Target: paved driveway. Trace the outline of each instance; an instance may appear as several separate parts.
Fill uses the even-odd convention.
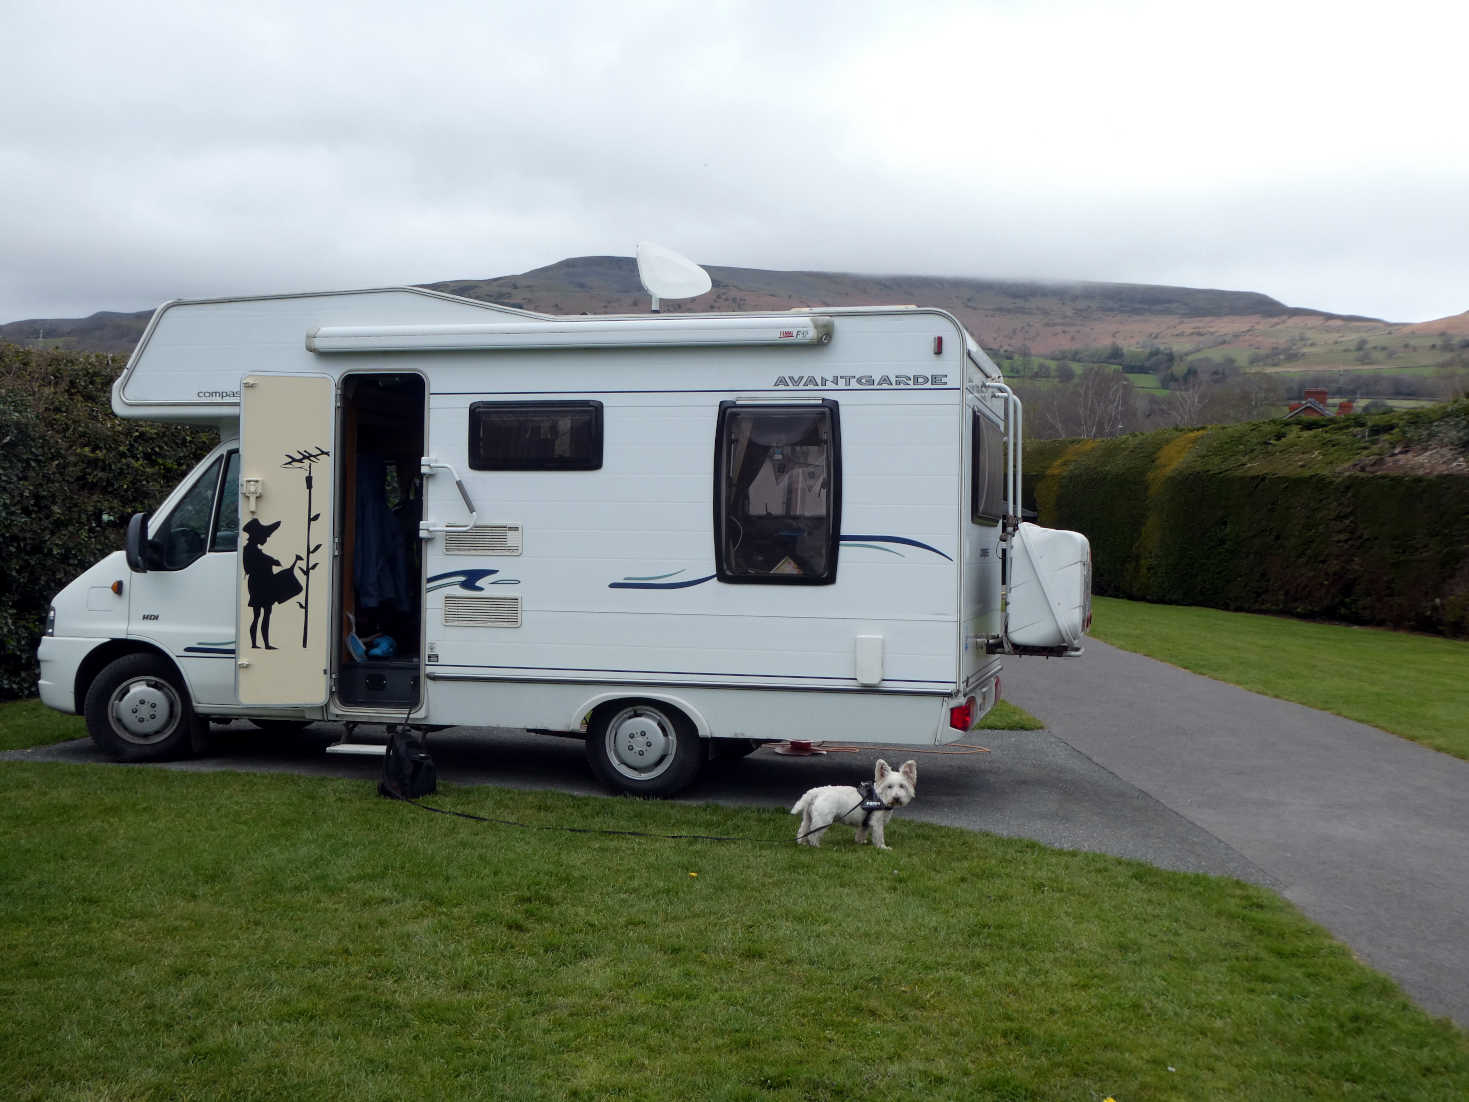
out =
[[[1048,722],[1046,732],[981,732],[968,739],[990,753],[919,756],[918,798],[889,828],[889,842],[901,848],[904,817],[1144,860],[1165,868],[1232,876],[1267,885],[1292,900],[1373,966],[1393,976],[1425,1008],[1469,1026],[1469,764],[1353,722],[1260,696],[1091,641],[1081,660],[1013,659],[1003,675],[1005,696]],[[457,728],[431,735],[431,750],[444,781],[600,794],[577,741],[497,728]],[[912,752],[896,748],[802,758],[780,757],[767,749],[715,768],[681,800],[786,808],[810,785],[865,780],[878,756],[896,764]],[[207,756],[165,768],[305,772],[377,781],[381,760],[322,754],[341,729],[322,724],[293,742],[264,740],[239,728],[218,729]],[[88,740],[0,755],[8,759],[103,761]]]
[[[1136,786],[1267,873],[1279,892],[1352,947],[1363,960],[1394,977],[1425,1008],[1469,1027],[1469,763],[1351,721],[1258,695],[1092,641],[1077,660],[1013,660],[1003,676],[1006,697],[1046,720],[1052,733],[1096,764]]]

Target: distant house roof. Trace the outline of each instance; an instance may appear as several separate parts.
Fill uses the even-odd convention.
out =
[[[1292,403],[1285,418],[1290,419],[1298,416],[1311,417],[1330,417],[1334,415],[1329,408],[1314,398],[1309,397],[1300,402]]]
[[[1292,403],[1284,419],[1300,416],[1307,417],[1322,417],[1345,416],[1354,412],[1354,399],[1339,399],[1335,412],[1329,406],[1328,391],[1324,388],[1307,388],[1303,393],[1303,400]]]

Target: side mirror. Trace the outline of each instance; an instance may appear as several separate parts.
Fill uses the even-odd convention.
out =
[[[146,552],[146,538],[147,524],[151,514],[142,512],[133,514],[128,525],[125,546],[125,555],[127,564],[131,570],[137,573],[147,572],[149,568]]]

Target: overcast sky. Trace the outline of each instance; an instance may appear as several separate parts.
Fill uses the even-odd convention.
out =
[[[512,274],[581,254],[631,255],[638,240],[654,240],[708,264],[869,272],[1129,281],[1260,291],[1293,305],[1417,322],[1469,310],[1469,148],[1464,77],[1469,9],[1463,2],[1037,0],[621,3],[249,0],[219,6],[192,1],[6,0],[0,6],[0,321],[149,308],[166,299],[374,286]]]

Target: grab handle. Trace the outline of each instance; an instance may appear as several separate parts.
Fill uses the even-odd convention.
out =
[[[477,510],[465,487],[463,482],[452,465],[429,457],[422,457],[420,463],[420,473],[427,478],[437,470],[446,470],[454,477],[456,487],[469,514],[468,522],[463,524],[454,524],[446,523],[438,524],[425,520],[419,523],[419,537],[424,540],[431,539],[434,532],[463,532],[474,528],[477,518]]]

